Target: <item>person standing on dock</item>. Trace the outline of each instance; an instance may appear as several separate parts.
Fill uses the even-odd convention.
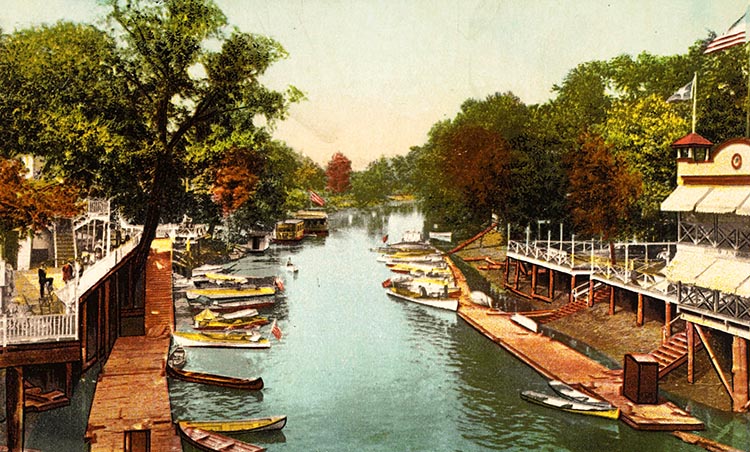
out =
[[[38,275],[40,291],[40,299],[44,298],[45,287],[49,284],[48,293],[51,293],[53,278],[47,277],[46,271],[44,266],[40,266],[38,270]]]

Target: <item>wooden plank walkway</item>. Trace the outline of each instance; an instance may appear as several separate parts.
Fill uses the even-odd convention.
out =
[[[510,315],[487,315],[491,311],[498,312],[472,303],[467,295],[470,290],[462,274],[448,259],[450,265],[456,278],[456,283],[462,290],[458,312],[461,317],[482,333],[536,370],[546,378],[559,380],[583,389],[621,409],[621,420],[635,429],[668,431],[681,430],[703,430],[705,427],[703,423],[669,401],[664,401],[657,405],[635,404],[621,394],[622,382],[622,370],[612,370],[586,356],[551,338],[529,331],[510,320]]]
[[[167,240],[154,240],[146,271],[146,336],[118,337],[110,356],[99,377],[90,413],[85,438],[91,443],[90,452],[123,450],[124,432],[130,430],[150,429],[151,451],[182,451],[181,441],[173,425],[164,363],[170,347],[170,334],[174,327],[174,316],[172,295],[171,243]]]

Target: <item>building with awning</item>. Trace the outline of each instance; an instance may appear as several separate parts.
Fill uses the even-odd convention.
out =
[[[661,204],[661,211],[676,212],[678,219],[678,239],[675,256],[664,271],[669,283],[677,285],[677,305],[680,319],[685,321],[689,337],[693,338],[695,330],[708,351],[712,349],[701,328],[711,329],[714,340],[723,340],[731,344],[731,371],[724,372],[718,358],[710,351],[712,362],[731,398],[734,411],[746,411],[750,405],[748,401],[748,340],[750,336],[750,138],[740,138],[727,141],[712,148],[712,143],[694,132],[673,143],[672,147],[677,151],[677,187]]]

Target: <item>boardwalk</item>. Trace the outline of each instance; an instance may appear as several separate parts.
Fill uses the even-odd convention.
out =
[[[151,451],[182,451],[181,442],[173,428],[165,369],[165,359],[169,349],[171,332],[174,326],[174,318],[171,288],[171,246],[169,240],[155,240],[147,266],[146,279],[146,336],[118,338],[98,381],[86,432],[86,438],[91,444],[91,452],[123,450],[124,432],[130,430],[150,430]]]
[[[688,414],[672,403],[665,401],[657,405],[635,404],[621,395],[622,381],[622,371],[609,369],[584,355],[551,338],[531,332],[510,320],[510,315],[488,315],[489,308],[476,305],[470,302],[466,296],[462,296],[459,311],[461,317],[492,340],[506,349],[548,379],[556,379],[580,387],[620,408],[622,421],[636,429],[643,430],[704,430],[704,424]],[[465,280],[451,263],[458,284],[465,295],[470,291]]]

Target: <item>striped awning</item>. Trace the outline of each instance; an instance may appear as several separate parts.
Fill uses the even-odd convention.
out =
[[[711,187],[705,186],[692,186],[680,185],[661,203],[661,210],[664,211],[685,212],[695,210],[696,206],[711,189]]]
[[[687,251],[682,250],[678,252],[665,270],[665,274],[670,281],[694,285],[744,297],[750,297],[750,262],[707,255],[697,250]]]
[[[750,187],[744,186],[718,186],[712,188],[698,203],[695,208],[695,212],[720,214],[725,213],[732,213],[738,210],[750,196]]]

